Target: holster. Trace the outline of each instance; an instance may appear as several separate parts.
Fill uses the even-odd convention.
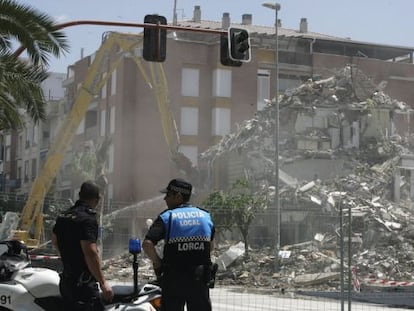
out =
[[[213,263],[209,265],[209,276],[208,280],[207,285],[209,288],[214,288],[215,284],[216,274],[218,269],[218,265],[217,263]]]
[[[60,287],[60,291],[66,302],[71,303],[65,306],[65,310],[77,311],[75,310],[90,311],[103,310],[103,306],[102,302],[100,298],[99,289],[95,279],[93,277],[89,272],[84,272],[78,277],[75,276],[69,273],[64,273],[60,274],[61,278]]]
[[[194,277],[196,281],[199,281],[204,283],[210,288],[214,288],[215,284],[215,280],[218,267],[217,263],[212,263],[208,265],[200,265],[195,267],[194,272]]]
[[[79,287],[87,286],[92,284],[96,284],[96,280],[93,277],[89,272],[90,271],[85,271],[83,272],[82,272],[78,279],[77,284],[78,288]]]

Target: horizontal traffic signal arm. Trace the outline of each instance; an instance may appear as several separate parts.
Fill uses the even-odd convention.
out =
[[[74,26],[88,25],[103,26],[129,27],[144,28],[166,29],[169,30],[185,31],[207,33],[212,34],[227,35],[227,31],[223,30],[217,30],[196,28],[186,27],[167,25],[157,24],[135,23],[116,22],[108,21],[84,20],[80,20],[78,21],[74,21],[63,23],[56,25],[56,29],[61,29]],[[25,50],[25,46],[21,46],[15,51],[14,55],[17,57]]]

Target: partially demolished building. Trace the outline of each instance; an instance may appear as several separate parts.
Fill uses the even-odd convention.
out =
[[[395,115],[404,113],[408,116],[412,113],[405,103],[391,98],[381,90],[384,85],[375,85],[355,66],[346,66],[331,77],[317,81],[308,81],[296,88],[286,92],[278,98],[280,109],[279,166],[281,214],[281,246],[286,250],[291,250],[295,259],[288,260],[285,268],[289,271],[289,262],[294,265],[292,269],[298,273],[302,269],[313,269],[317,272],[335,270],[339,261],[339,237],[345,235],[351,239],[353,263],[362,277],[374,277],[398,279],[407,279],[412,261],[412,224],[413,214],[411,204],[413,182],[409,169],[412,164],[413,141],[411,136],[399,132],[397,128],[406,128],[409,121],[405,125],[398,119],[399,125],[395,126]],[[274,154],[275,110],[274,101],[256,114],[255,118],[243,122],[237,131],[223,138],[220,143],[203,153],[201,158],[212,167],[217,166],[222,167],[220,179],[230,181],[245,175],[254,182],[267,185],[270,189],[274,180]],[[260,235],[266,234],[262,227],[268,228],[267,245],[272,246],[275,227],[268,214],[259,217],[251,239],[256,241],[254,231],[261,228]],[[340,234],[340,217],[346,218]],[[399,203],[395,202],[397,194]]]

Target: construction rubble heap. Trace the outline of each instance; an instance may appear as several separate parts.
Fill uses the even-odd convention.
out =
[[[300,206],[314,210],[332,220],[332,225],[324,227],[325,231],[312,235],[309,239],[293,245],[281,245],[279,268],[275,271],[275,252],[270,245],[261,247],[251,245],[248,259],[244,254],[244,247],[237,241],[219,241],[215,254],[215,260],[226,263],[220,266],[217,284],[272,288],[315,288],[327,290],[338,290],[340,282],[341,256],[340,246],[342,241],[344,262],[345,278],[351,269],[363,285],[369,284],[369,280],[385,280],[406,281],[414,278],[414,216],[410,196],[410,178],[401,178],[401,200],[397,203],[393,201],[395,172],[401,161],[401,155],[413,154],[414,140],[412,136],[385,135],[380,139],[361,141],[359,148],[338,148],[334,150],[297,150],[293,141],[295,137],[283,135],[287,131],[282,121],[281,128],[279,161],[281,165],[305,158],[317,158],[330,159],[344,157],[347,173],[331,179],[297,180],[293,183],[280,183],[280,202],[295,202]],[[338,109],[338,117],[336,121],[340,124],[346,117],[346,110],[350,109],[366,115],[373,107],[395,110],[408,110],[404,103],[391,98],[383,92],[384,84],[374,85],[357,69],[347,66],[328,79],[316,81],[309,80],[297,88],[287,91],[278,98],[281,116],[286,116],[297,110],[311,111],[320,107],[334,107]],[[265,183],[270,189],[274,179],[274,151],[275,111],[274,100],[262,110],[257,112],[253,119],[244,121],[235,132],[224,137],[219,144],[212,147],[202,154],[202,160],[213,162],[226,153],[237,151],[255,164],[245,166],[249,176],[259,183]],[[105,262],[106,273],[113,279],[132,280],[131,258],[127,253]],[[141,256],[139,276],[141,280],[153,278],[152,268],[146,256]],[[309,135],[329,135],[325,132],[313,130]],[[340,230],[339,215],[343,215],[343,231]],[[348,249],[351,245],[351,262],[349,266]],[[256,170],[259,159],[261,168]]]

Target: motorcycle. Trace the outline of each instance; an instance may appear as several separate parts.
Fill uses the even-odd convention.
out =
[[[63,310],[63,301],[60,295],[59,288],[59,282],[60,278],[58,272],[46,268],[30,267],[30,261],[27,250],[22,242],[14,240],[0,241],[0,311],[24,311],[28,310],[35,311]],[[132,311],[159,311],[161,304],[161,289],[158,285],[149,283],[138,285],[138,264],[137,255],[141,250],[140,241],[135,239],[131,239],[129,245],[129,252],[134,255],[133,266],[133,285],[116,285],[112,287],[114,294],[113,301],[105,306],[105,311],[125,310]]]

